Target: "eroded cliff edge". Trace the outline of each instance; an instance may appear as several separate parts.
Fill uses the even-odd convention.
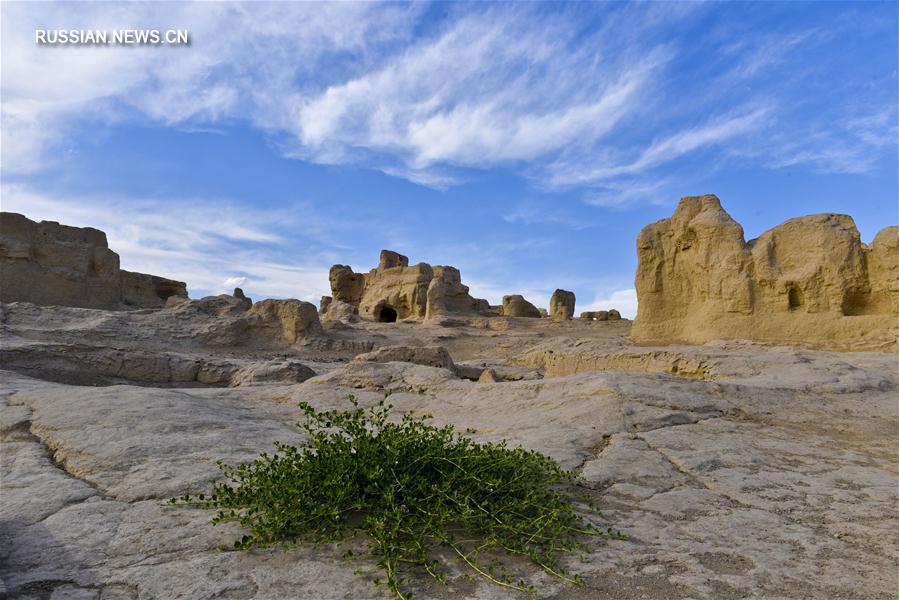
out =
[[[164,306],[168,298],[174,296],[187,297],[186,283],[161,277],[122,270],[118,254],[109,249],[105,232],[96,229],[67,226],[51,221],[35,222],[18,213],[2,212],[0,216],[0,302],[24,301],[42,305],[56,305],[86,308],[116,309],[129,307],[148,308]]]
[[[887,227],[877,235],[870,246],[863,244],[854,222],[848,215],[822,214],[794,218],[747,242],[741,226],[723,209],[716,195],[683,198],[673,216],[644,227],[637,239],[638,265],[636,284],[639,307],[632,334],[635,341],[643,343],[701,343],[721,339],[738,339],[793,344],[836,350],[897,350],[896,335],[899,330],[899,226]]]

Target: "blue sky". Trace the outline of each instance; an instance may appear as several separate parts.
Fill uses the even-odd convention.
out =
[[[295,297],[315,301],[328,290],[327,269],[336,262],[368,271],[382,247],[397,250],[418,261],[459,266],[473,293],[497,303],[505,293],[520,293],[542,306],[556,286],[576,291],[579,310],[614,307],[634,315],[635,238],[642,226],[670,215],[681,196],[716,193],[751,238],[793,216],[819,212],[846,212],[855,218],[865,242],[897,219],[897,4],[893,2],[393,4],[232,3],[2,3],[2,208],[49,220],[104,229],[126,268],[185,280],[193,296],[229,291],[237,282],[253,297]],[[34,44],[35,28],[96,29],[143,28],[191,30],[190,47],[47,47]]]

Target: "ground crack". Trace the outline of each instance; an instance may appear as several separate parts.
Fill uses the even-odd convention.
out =
[[[723,417],[723,411],[717,411],[715,413],[678,423],[671,423],[663,424],[652,427],[639,428],[637,424],[629,424],[634,429],[621,431],[616,433],[635,434],[639,437],[642,434],[664,429],[689,425],[694,425],[706,421]],[[692,417],[702,414],[694,411],[687,410],[683,410],[683,412]]]
[[[694,425],[712,419],[722,418],[722,414],[713,414],[680,423],[670,423],[647,428],[638,429],[636,425],[632,424],[626,424],[624,430],[614,432],[610,434],[604,435],[600,441],[588,450],[588,455],[575,467],[572,470],[576,472],[581,472],[588,463],[599,458],[602,453],[610,443],[613,436],[621,434],[630,435],[636,435],[640,438],[640,434],[647,433],[663,429],[688,425]],[[692,416],[698,414],[692,411],[684,411]],[[627,430],[628,425],[635,429]],[[650,446],[653,450],[657,450]]]
[[[794,525],[812,530],[818,535],[834,540],[846,546],[855,546],[850,541],[835,537],[822,525],[802,521],[784,512],[780,512],[761,506],[747,504],[724,491],[717,489],[708,483],[700,476],[691,471],[688,467],[675,460],[667,453],[652,444],[641,436],[637,436],[646,443],[648,447],[658,453],[677,469],[681,473],[703,488],[719,496],[726,498],[736,506],[745,510],[759,510],[783,519]],[[886,559],[892,558],[875,547],[867,547],[866,550]]]
[[[580,473],[588,463],[599,458],[603,451],[608,447],[611,442],[612,433],[608,435],[603,435],[599,441],[588,450],[588,454],[586,458],[584,458],[582,462],[572,469],[572,471]]]
[[[93,489],[99,497],[105,500],[122,501],[111,496],[102,488],[94,482],[78,476],[69,469],[63,461],[57,460],[56,455],[56,450],[44,439],[35,431],[34,422],[30,420],[26,422],[25,434],[43,448],[50,463],[69,477],[83,483]]]
[[[684,465],[675,460],[667,453],[652,444],[643,437],[638,435],[639,438],[651,449],[659,454],[681,473],[705,489],[715,494],[726,498],[737,506],[744,509],[754,509],[759,508],[754,506],[746,504],[723,491],[716,489],[710,485],[702,478],[694,473]]]

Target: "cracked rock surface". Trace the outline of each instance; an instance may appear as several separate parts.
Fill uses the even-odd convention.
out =
[[[318,408],[345,408],[348,392],[373,405],[389,390],[397,412],[433,413],[436,423],[476,429],[475,439],[511,442],[544,452],[583,476],[582,488],[604,512],[601,524],[623,531],[628,541],[597,540],[592,554],[570,558],[570,567],[585,578],[585,587],[571,587],[534,570],[528,577],[542,598],[571,599],[618,598],[895,598],[897,507],[897,356],[880,353],[842,354],[731,342],[700,346],[638,347],[627,341],[627,323],[552,322],[540,319],[486,319],[445,326],[357,323],[340,330],[337,344],[326,330],[315,347],[279,348],[275,355],[256,347],[221,350],[153,341],[139,323],[153,315],[82,311],[57,336],[51,308],[5,306],[4,351],[20,357],[0,370],[0,597],[45,599],[246,598],[386,598],[367,575],[354,572],[371,564],[343,560],[341,549],[329,546],[235,552],[219,550],[242,534],[236,524],[210,526],[208,511],[162,505],[171,496],[205,491],[218,474],[216,462],[245,463],[278,442],[300,443],[297,402],[304,399]],[[304,377],[257,378],[252,385],[177,387],[178,381],[148,381],[68,379],[51,345],[65,344],[68,360],[93,365],[106,347],[125,354],[136,372],[157,369],[160,353],[264,369],[273,360],[310,369]],[[421,577],[411,585],[419,598],[525,598],[454,570],[446,587]],[[401,361],[375,362],[351,359],[372,347],[444,347],[467,372]]]

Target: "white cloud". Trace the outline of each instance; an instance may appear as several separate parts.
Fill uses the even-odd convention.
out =
[[[538,17],[532,8],[492,8],[454,12],[444,28],[411,44],[407,44],[420,9],[417,5],[378,5],[367,3],[320,4],[214,4],[128,5],[79,4],[77,14],[66,5],[3,6],[3,168],[20,172],[40,171],[51,157],[48,150],[59,146],[70,123],[78,119],[119,120],[133,110],[164,125],[215,123],[230,119],[243,119],[266,131],[295,134],[295,145],[286,147],[288,154],[323,163],[362,163],[428,186],[445,187],[459,180],[440,166],[484,166],[534,160],[567,147],[594,144],[614,129],[641,104],[638,99],[667,58],[666,48],[614,53],[616,40],[590,37],[573,46],[569,40],[578,33],[578,23],[567,15]],[[30,38],[35,28],[57,24],[82,28],[120,28],[122,22],[191,29],[190,48],[40,47]],[[237,21],[241,27],[240,35],[230,35]],[[330,70],[334,60],[342,61],[340,70]]]
[[[636,290],[630,289],[617,290],[607,295],[603,294],[599,294],[588,304],[578,311],[591,311],[617,309],[624,318],[633,319],[636,317],[638,304]]]
[[[286,130],[291,120],[290,107],[298,94],[296,78],[320,77],[321,64],[342,53],[357,52],[360,66],[365,66],[367,53],[392,40],[405,38],[420,8],[414,5],[376,5],[372,3],[254,3],[250,5],[231,3],[113,4],[109,3],[70,3],[2,4],[2,82],[3,168],[20,172],[33,172],[44,168],[69,131],[71,123],[78,119],[119,120],[127,110],[134,110],[166,126],[189,121],[212,123],[238,117],[266,130]],[[35,45],[33,37],[35,28],[112,29],[127,27],[144,27],[190,29],[192,44],[188,47],[48,47]]]
[[[416,3],[2,3],[2,165],[5,173],[35,173],[65,154],[68,139],[85,123],[100,125],[135,120],[195,130],[240,120],[276,137],[286,155],[320,163],[362,165],[430,187],[445,188],[466,180],[465,170],[506,166],[549,188],[574,186],[595,192],[584,196],[593,205],[622,207],[645,202],[651,193],[614,194],[626,180],[650,185],[671,161],[711,148],[725,157],[748,157],[773,169],[807,164],[823,172],[866,173],[895,143],[895,95],[890,87],[891,113],[850,106],[858,82],[848,77],[845,88],[811,97],[801,84],[827,65],[810,59],[814,52],[834,52],[833,39],[850,38],[854,30],[843,23],[839,36],[808,30],[737,37],[742,22],[690,40],[682,38],[683,22],[712,9],[698,3],[596,5],[597,26],[584,26],[582,6],[550,11],[534,5],[452,5],[441,20],[422,19],[427,6]],[[190,29],[190,47],[43,47],[33,43],[35,27],[118,28],[126,26]],[[702,68],[684,65],[692,54],[702,52]],[[792,74],[772,81],[772,73]],[[867,104],[880,106],[880,95]]]
[[[222,284],[222,289],[227,290],[234,288],[239,288],[247,283],[248,279],[247,277],[227,277]]]
[[[502,13],[493,10],[460,18],[438,36],[420,41],[391,59],[383,67],[328,88],[316,96],[305,99],[299,108],[297,133],[302,146],[301,155],[320,162],[341,162],[368,157],[361,149],[395,156],[402,168],[389,163],[379,167],[389,173],[412,174],[412,180],[428,182],[424,175],[438,165],[485,166],[533,160],[573,144],[582,146],[596,142],[613,129],[640,104],[636,97],[646,89],[652,75],[665,60],[661,48],[620,64],[598,57],[589,42],[574,50],[563,42],[574,34],[575,24],[561,19],[535,20],[529,12]],[[437,183],[444,186],[446,174],[440,174]]]

